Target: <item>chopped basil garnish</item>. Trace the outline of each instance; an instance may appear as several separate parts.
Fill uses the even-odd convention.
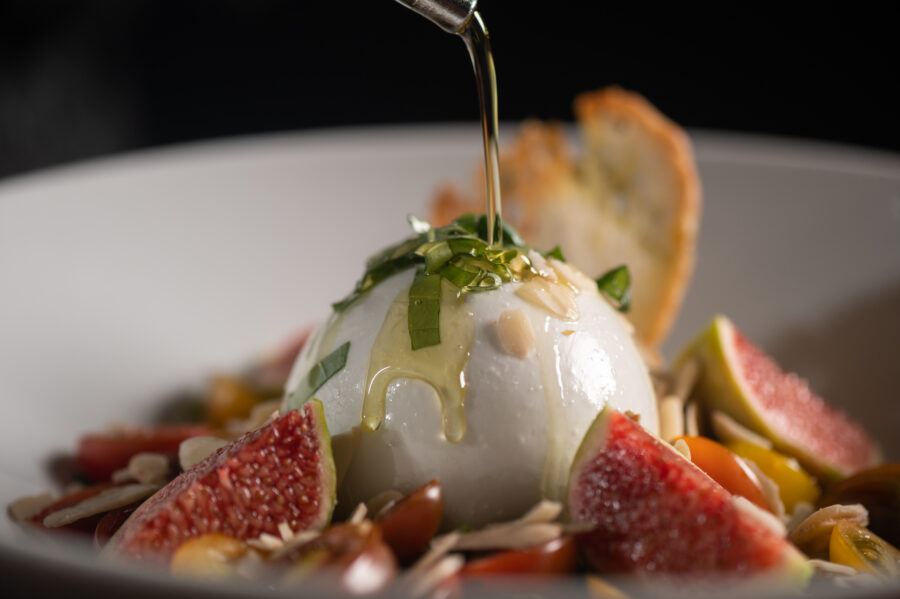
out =
[[[413,283],[409,291],[408,325],[412,351],[422,348],[440,344],[439,317],[440,313],[441,275],[435,274],[428,274],[423,268],[419,268]]]
[[[299,409],[332,377],[346,365],[350,344],[349,340],[336,349],[314,366],[289,395],[287,404],[292,409]]]
[[[409,223],[416,235],[381,251],[367,261],[365,273],[348,296],[332,306],[337,311],[344,310],[370,289],[394,274],[411,267],[420,269],[410,290],[409,328],[411,342],[413,350],[440,343],[439,315],[441,280],[445,279],[456,287],[458,294],[495,289],[505,282],[527,278],[537,274],[528,257],[528,249],[519,234],[509,225],[501,223],[502,241],[499,247],[492,247],[486,242],[487,218],[483,215],[466,214],[445,227],[433,228],[427,222],[410,215]],[[562,254],[557,247],[549,255],[562,259]]]
[[[608,271],[596,280],[600,292],[613,301],[615,307],[622,312],[626,312],[629,310],[631,301],[630,282],[630,273],[627,266],[623,265]]]

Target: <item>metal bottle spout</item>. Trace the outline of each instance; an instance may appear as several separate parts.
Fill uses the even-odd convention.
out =
[[[396,1],[432,21],[448,33],[459,34],[465,30],[476,8],[477,0],[396,0]]]

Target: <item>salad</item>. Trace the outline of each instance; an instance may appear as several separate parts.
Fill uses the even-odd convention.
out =
[[[691,268],[699,213],[699,183],[684,133],[635,95],[615,89],[584,95],[576,103],[587,150],[576,160],[556,127],[529,122],[503,161],[508,220],[500,247],[486,242],[486,218],[463,212],[482,199],[474,191],[441,189],[429,222],[410,218],[411,235],[373,255],[356,285],[336,301],[330,318],[242,372],[213,377],[198,416],[176,424],[123,427],[84,434],[74,453],[78,473],[59,494],[22,498],[8,507],[10,516],[34,534],[86,537],[102,558],[140,563],[178,576],[304,588],[321,583],[360,595],[395,588],[414,596],[449,596],[492,577],[514,574],[568,580],[601,597],[623,576],[643,584],[716,582],[782,585],[796,590],[823,576],[841,585],[876,584],[898,573],[898,464],[883,465],[874,440],[847,416],[828,406],[799,376],[784,372],[725,316],[718,316],[668,365],[657,350],[678,310]]]

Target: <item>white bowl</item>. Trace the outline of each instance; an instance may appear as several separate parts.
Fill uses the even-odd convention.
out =
[[[478,129],[469,125],[371,128],[261,137],[137,153],[19,177],[0,183],[0,398],[7,415],[0,420],[0,504],[50,487],[44,462],[54,453],[73,449],[79,435],[117,421],[148,421],[170,394],[202,384],[208,372],[236,367],[298,328],[325,315],[330,302],[346,295],[371,251],[407,233],[406,213],[426,214],[425,206],[438,182],[467,180],[480,152]],[[704,186],[704,215],[695,277],[680,317],[664,349],[670,355],[716,313],[727,313],[749,337],[775,355],[787,368],[802,373],[822,395],[863,421],[895,460],[900,453],[895,365],[900,345],[900,157],[869,150],[769,138],[699,132],[693,135]],[[51,549],[26,537],[5,518],[0,518],[0,563],[22,583],[119,585],[138,590],[193,588],[154,580],[145,574],[115,572],[71,551]]]

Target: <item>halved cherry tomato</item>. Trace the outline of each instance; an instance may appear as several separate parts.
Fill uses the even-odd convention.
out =
[[[733,494],[742,496],[763,509],[771,510],[757,477],[736,455],[724,446],[705,437],[693,436],[677,437],[687,444],[691,454],[691,461],[728,491]]]
[[[410,563],[423,552],[440,527],[443,513],[444,503],[442,487],[437,480],[432,480],[396,503],[377,519],[382,531],[385,542],[390,546],[397,558],[398,562],[405,565]]]
[[[111,510],[100,517],[94,529],[94,547],[100,550],[130,516],[144,501],[139,501],[128,505]]]
[[[900,551],[867,529],[860,526],[854,522],[843,521],[837,523],[832,530],[830,541],[829,555],[830,561],[851,567],[860,572],[870,574],[885,580],[897,577],[900,573]]]
[[[135,428],[113,433],[86,435],[80,440],[76,458],[77,463],[82,472],[93,481],[100,482],[109,480],[113,472],[127,466],[131,457],[141,452],[153,452],[163,454],[173,459],[177,456],[178,448],[183,440],[195,436],[212,435],[213,431],[208,426],[193,424],[176,424],[145,428]]]
[[[561,537],[531,548],[496,553],[467,562],[461,571],[463,577],[478,577],[498,575],[513,575],[517,574],[537,576],[560,575],[574,571],[576,565],[577,553],[574,537]]]
[[[239,378],[225,375],[218,375],[211,378],[209,391],[206,398],[205,408],[206,418],[213,426],[222,427],[231,419],[244,419],[250,414],[254,406],[264,401],[263,397],[252,389]]]
[[[209,533],[188,540],[181,544],[172,557],[169,569],[174,576],[209,579],[215,580],[228,578],[236,575],[234,562],[248,551],[248,545],[237,539],[220,533]]]
[[[889,463],[859,472],[828,487],[819,501],[819,507],[835,504],[861,504],[869,511],[869,523],[868,528],[894,546],[900,546],[900,463]]]

